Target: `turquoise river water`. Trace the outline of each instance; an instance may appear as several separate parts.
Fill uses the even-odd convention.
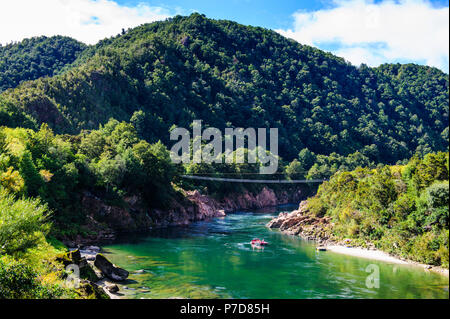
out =
[[[130,271],[129,279],[121,286],[125,298],[285,298],[289,299],[308,298],[449,298],[449,278],[432,272],[428,272],[417,266],[397,265],[339,254],[328,251],[318,252],[315,244],[265,227],[266,223],[281,211],[289,211],[296,207],[284,206],[276,209],[253,212],[240,212],[207,221],[196,222],[186,227],[174,227],[149,233],[121,238],[116,244],[104,247],[107,257],[117,265]],[[367,288],[366,283],[367,273],[366,268],[372,264],[379,266],[379,288]],[[249,242],[255,237],[263,238],[271,244],[263,249],[253,249]]]

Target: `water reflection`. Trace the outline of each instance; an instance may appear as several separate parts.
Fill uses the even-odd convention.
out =
[[[120,238],[120,242],[106,248],[113,262],[131,271],[130,279],[137,281],[127,287],[135,290],[127,291],[127,296],[135,298],[307,298],[448,298],[448,279],[437,274],[426,272],[416,267],[389,264],[327,252],[317,252],[314,243],[266,229],[265,224],[279,212],[297,208],[283,207],[278,209],[230,214],[226,218],[194,223],[187,227],[177,227],[155,230],[147,234],[139,234]],[[366,267],[371,264],[379,265],[380,272],[380,289],[370,289],[366,287],[365,282],[367,276]],[[264,238],[271,244],[261,249],[252,247],[250,241],[254,238]],[[145,270],[137,274],[133,272],[138,270]]]

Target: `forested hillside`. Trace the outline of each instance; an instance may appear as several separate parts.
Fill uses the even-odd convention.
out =
[[[327,182],[321,185],[316,196],[310,199],[308,205],[309,213],[319,217],[327,216],[331,218],[331,226],[325,229],[325,234],[336,239],[350,238],[355,243],[362,245],[372,243],[378,248],[402,257],[429,264],[440,265],[448,268],[449,256],[448,244],[449,238],[449,211],[448,207],[449,195],[449,153],[431,153],[422,158],[414,157],[406,165],[390,166],[372,170],[365,168],[360,168],[354,171],[337,173]],[[319,237],[324,236],[323,232]]]
[[[138,203],[147,217],[150,210],[157,216],[175,218],[187,197],[187,190],[195,189],[214,199],[230,193],[259,192],[265,184],[191,182],[181,179],[182,174],[217,176],[229,175],[235,178],[256,178],[261,164],[173,164],[169,155],[169,131],[176,126],[190,128],[193,120],[203,120],[204,127],[279,128],[280,162],[277,174],[263,177],[279,179],[329,178],[309,204],[310,214],[330,217],[336,224],[333,235],[340,238],[351,237],[356,242],[372,242],[382,249],[427,263],[448,266],[448,152],[448,147],[449,77],[438,69],[411,64],[383,65],[376,68],[353,66],[339,57],[285,38],[271,30],[208,19],[198,13],[138,27],[89,47],[67,37],[35,38],[0,48],[0,204],[0,298],[90,298],[96,295],[67,288],[63,280],[67,276],[60,261],[66,248],[58,239],[78,243],[93,233],[97,235],[110,226],[103,215],[114,215],[121,222],[140,218],[140,212],[132,205]],[[95,214],[89,211],[93,202],[98,206]]]
[[[72,63],[87,46],[71,38],[61,36],[47,37],[43,36],[24,40],[20,42],[11,44],[4,46],[0,46],[0,92],[15,87],[24,81],[33,80],[47,76],[52,76],[59,72],[65,65]]]
[[[45,122],[58,133],[77,133],[84,129],[95,129],[112,118],[137,124],[139,136],[150,142],[161,140],[167,145],[170,128],[175,125],[189,127],[193,119],[202,119],[205,124],[222,129],[227,126],[242,127],[278,127],[280,132],[280,156],[290,161],[297,157],[301,150],[323,156],[356,156],[364,162],[391,163],[408,158],[417,152],[421,154],[448,149],[448,76],[437,69],[418,65],[385,65],[375,68],[353,66],[342,59],[314,48],[297,43],[267,29],[243,26],[233,22],[210,20],[199,14],[194,14],[188,17],[176,17],[166,21],[143,25],[87,49],[73,65],[60,75],[25,83],[16,89],[3,93],[2,111],[20,118],[27,116],[38,125]],[[300,163],[307,172],[310,168],[304,163]]]

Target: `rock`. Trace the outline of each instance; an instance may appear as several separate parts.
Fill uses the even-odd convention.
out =
[[[108,291],[112,293],[116,293],[120,290],[118,286],[115,284],[111,284],[113,285],[108,285],[105,287]]]
[[[94,264],[104,275],[112,280],[117,281],[123,281],[127,279],[129,274],[129,272],[121,268],[116,266],[109,261],[108,259],[101,254],[97,254],[95,259]]]
[[[226,216],[225,210],[221,209],[223,210],[218,210],[216,214],[217,217],[222,217]]]
[[[82,261],[82,257],[79,249],[75,249],[77,250],[70,251],[66,253],[60,255],[56,257],[56,261],[61,262],[65,267],[71,264],[74,264],[79,265]]]
[[[139,292],[143,293],[147,293],[151,292],[151,291],[149,287],[141,286],[143,287],[139,287]]]
[[[279,216],[271,220],[266,226],[270,228],[278,228],[281,232],[292,235],[297,235],[303,238],[303,239],[319,241],[319,245],[323,246],[325,242],[330,240],[330,235],[328,232],[328,227],[330,227],[330,218],[317,216],[308,211],[308,201],[302,201],[299,205],[298,210],[295,210],[290,213],[280,213]]]
[[[63,240],[63,244],[64,244],[70,249],[74,249],[78,248],[77,244],[73,241],[69,240]]]
[[[83,252],[100,253],[98,247],[92,246],[101,243],[111,243],[120,232],[146,231],[150,229],[187,225],[192,222],[217,217],[223,217],[228,212],[239,210],[256,209],[275,206],[279,204],[295,202],[306,195],[302,187],[285,191],[275,191],[265,186],[260,192],[238,191],[228,194],[225,198],[219,199],[204,195],[197,191],[185,191],[185,199],[177,198],[167,203],[167,209],[161,209],[149,208],[144,198],[137,195],[126,196],[122,198],[127,205],[112,205],[94,193],[84,191],[81,200],[81,209],[86,218],[84,226],[89,232],[85,236],[78,235],[74,238],[67,238],[67,240],[72,241],[71,245],[77,244],[83,246]],[[91,253],[84,255],[88,260],[92,260]]]
[[[102,274],[96,272],[91,264],[90,264],[86,262],[83,266],[80,266],[80,278],[88,280],[93,282],[97,282],[98,280],[102,279]]]
[[[87,261],[94,261],[95,259],[95,255],[86,255],[85,257]]]
[[[79,270],[79,275],[81,279],[89,280],[95,282],[102,278],[97,274],[93,268],[88,262],[86,258],[82,256],[80,250],[77,249],[60,255],[56,257],[56,261],[62,263],[66,267],[70,265],[74,265],[78,266]]]
[[[79,288],[77,289],[78,295],[79,293],[82,298],[89,299],[110,299],[110,298],[107,294],[103,289],[103,288],[98,285],[87,280],[82,280],[81,279]]]
[[[100,250],[100,247],[96,246],[86,246],[85,248],[84,246],[82,250],[96,252],[100,252],[101,248]]]
[[[268,228],[280,228],[280,227],[286,219],[288,215],[288,213],[280,213],[278,217],[271,220],[267,225]]]

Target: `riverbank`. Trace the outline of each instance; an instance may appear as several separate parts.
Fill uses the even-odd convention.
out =
[[[64,244],[70,248],[95,245],[96,246],[113,242],[119,234],[134,232],[144,232],[152,229],[165,228],[172,226],[185,226],[193,222],[224,216],[230,212],[241,210],[258,209],[297,202],[309,195],[308,190],[300,187],[296,189],[279,191],[264,186],[259,192],[252,193],[247,191],[240,193],[231,193],[219,199],[196,191],[186,191],[182,190],[178,197],[173,198],[166,209],[149,208],[145,200],[139,196],[130,196],[123,198],[123,205],[112,205],[100,197],[88,192],[84,192],[81,202],[82,214],[86,216],[86,222],[82,228],[86,230],[84,235],[68,236],[61,238]]]
[[[333,236],[331,230],[333,225],[329,217],[317,217],[308,213],[308,201],[302,201],[298,209],[288,213],[282,213],[270,221],[266,226],[269,228],[278,229],[283,233],[290,235],[298,236],[304,239],[316,242],[318,246],[323,247],[327,250],[338,253],[356,257],[369,259],[398,264],[411,265],[423,268],[426,271],[432,271],[447,277],[449,276],[449,270],[445,268],[437,266],[424,264],[387,253],[377,249],[372,243],[366,243],[368,248],[360,247],[355,247],[354,243],[350,244]]]
[[[226,299],[235,298],[290,299],[393,299],[401,298],[436,299],[448,298],[448,278],[431,272],[424,272],[422,268],[368,260],[338,254],[331,251],[325,252],[316,252],[316,242],[301,240],[297,237],[282,235],[265,227],[265,224],[280,213],[289,211],[294,208],[280,207],[274,210],[262,212],[258,211],[238,212],[222,217],[194,223],[187,227],[176,227],[168,229],[155,230],[147,235],[122,237],[116,243],[103,246],[105,256],[113,263],[129,271],[130,275],[129,280],[118,285],[125,298],[140,299],[160,299],[177,298],[196,299],[207,298]],[[382,279],[381,289],[367,289],[365,267],[372,263],[377,263]],[[271,244],[263,249],[253,249],[249,242],[256,237],[264,239]]]
[[[363,258],[385,262],[390,263],[406,265],[412,265],[423,268],[426,271],[432,271],[448,277],[449,277],[449,269],[441,267],[428,265],[420,263],[410,260],[404,259],[394,256],[382,251],[374,249],[367,249],[359,247],[349,247],[342,245],[335,245],[327,245],[326,248],[329,251],[336,253],[343,254],[356,257]]]

